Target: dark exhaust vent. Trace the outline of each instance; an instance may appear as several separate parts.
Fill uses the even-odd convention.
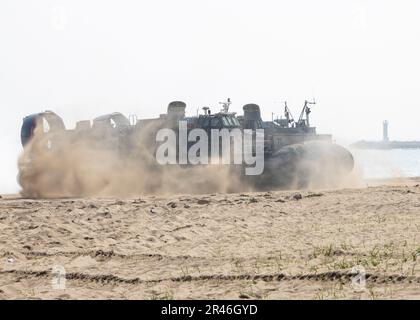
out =
[[[248,104],[244,106],[243,105],[244,115],[244,128],[247,129],[251,129],[255,130],[256,129],[260,129],[263,127],[262,122],[260,110],[260,107],[256,104]]]

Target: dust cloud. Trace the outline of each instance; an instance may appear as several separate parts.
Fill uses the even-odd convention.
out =
[[[139,133],[122,144],[118,141],[109,141],[98,143],[94,136],[74,136],[65,134],[55,137],[38,131],[24,150],[19,158],[18,165],[20,174],[19,179],[23,196],[44,198],[55,197],[115,197],[128,197],[143,194],[207,193],[216,192],[222,193],[249,190],[239,182],[239,174],[229,166],[221,165],[191,166],[185,167],[178,165],[161,165],[157,164],[153,154],[155,138],[147,127],[145,136]]]
[[[265,173],[258,177],[244,176],[240,167],[231,165],[204,165],[200,166],[162,165],[157,164],[154,153],[156,149],[156,133],[160,123],[152,123],[128,136],[107,136],[107,132],[77,132],[69,129],[58,133],[45,133],[37,127],[31,140],[25,147],[18,161],[19,173],[19,182],[22,188],[21,194],[25,197],[42,198],[71,197],[133,197],[143,194],[185,194],[226,193],[281,189],[323,189],[353,187],[362,187],[361,178],[354,170],[350,175],[344,173],[352,170],[352,158],[350,164],[344,165],[344,170],[336,169],[343,167],[344,149],[334,144],[325,145],[314,143],[288,147],[265,161]]]

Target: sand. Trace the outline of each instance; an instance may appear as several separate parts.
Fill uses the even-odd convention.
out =
[[[323,191],[288,191],[235,194],[144,196],[133,199],[56,199],[43,200],[22,199],[17,196],[3,196],[0,200],[0,299],[267,299],[420,299],[420,188],[416,179],[392,185],[377,185],[365,188]],[[52,271],[55,265],[65,269],[67,279],[62,278],[59,287],[53,285],[54,277]],[[352,271],[363,270],[367,282],[355,283],[356,276]]]

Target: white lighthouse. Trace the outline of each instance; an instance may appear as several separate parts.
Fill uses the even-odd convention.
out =
[[[389,123],[386,119],[383,123],[383,142],[389,142],[388,127]]]

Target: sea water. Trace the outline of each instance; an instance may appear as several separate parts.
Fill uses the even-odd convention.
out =
[[[376,179],[399,178],[403,178],[416,177],[420,176],[420,149],[402,149],[380,150],[363,150],[359,149],[355,150],[351,150],[351,151],[355,159],[356,167],[362,174],[364,179]]]

